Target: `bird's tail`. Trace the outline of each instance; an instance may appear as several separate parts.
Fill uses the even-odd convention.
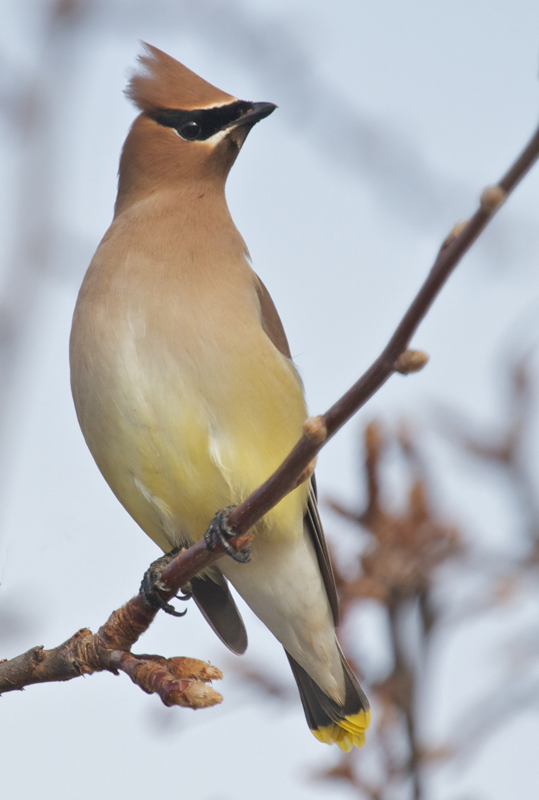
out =
[[[328,744],[335,743],[344,751],[348,752],[355,746],[362,747],[365,741],[365,733],[370,721],[369,703],[341,652],[341,658],[345,682],[345,697],[344,704],[340,705],[323,691],[300,665],[287,653],[294,677],[297,683],[307,722],[312,733],[320,741]]]

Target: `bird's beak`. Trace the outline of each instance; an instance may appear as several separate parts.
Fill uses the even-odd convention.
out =
[[[259,102],[257,103],[253,103],[248,111],[237,119],[233,121],[229,127],[233,129],[242,126],[247,126],[250,128],[260,120],[270,115],[277,107],[275,104],[267,102]]]

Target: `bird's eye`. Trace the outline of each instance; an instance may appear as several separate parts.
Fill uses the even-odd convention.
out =
[[[201,131],[201,126],[197,121],[193,120],[188,120],[181,125],[179,129],[179,133],[183,138],[188,140],[192,140],[196,139],[199,135]]]

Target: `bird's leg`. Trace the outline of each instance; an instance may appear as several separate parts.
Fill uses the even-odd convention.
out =
[[[152,563],[145,573],[139,591],[145,605],[152,609],[162,609],[167,613],[174,616],[181,617],[187,613],[187,608],[182,612],[178,612],[172,605],[164,600],[160,595],[158,590],[166,591],[167,587],[161,582],[161,576],[163,571],[180,550],[180,547],[175,549],[156,560]],[[191,598],[191,594],[188,590],[180,599],[187,600]]]
[[[228,517],[234,506],[230,506],[226,508],[218,511],[210,523],[204,535],[204,538],[208,551],[215,552],[217,541],[221,544],[227,554],[235,560],[241,563],[245,563],[250,561],[250,550],[239,551],[232,547],[228,540],[238,534],[232,529],[228,522]]]

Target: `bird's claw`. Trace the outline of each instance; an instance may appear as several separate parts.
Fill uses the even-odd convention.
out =
[[[226,508],[218,511],[210,523],[204,535],[206,546],[210,552],[214,552],[216,548],[216,542],[220,543],[227,554],[236,561],[243,563],[250,561],[250,550],[239,551],[232,547],[228,540],[237,534],[230,526],[228,522],[228,517],[234,506],[230,506]]]
[[[146,571],[142,580],[139,592],[145,605],[152,610],[162,610],[166,613],[178,617],[183,617],[187,613],[187,609],[181,612],[179,612],[169,603],[162,598],[158,591],[167,591],[167,588],[161,579],[162,572],[172,559],[179,552],[179,548],[176,549],[154,561]],[[179,599],[187,600],[191,597],[190,592]]]

